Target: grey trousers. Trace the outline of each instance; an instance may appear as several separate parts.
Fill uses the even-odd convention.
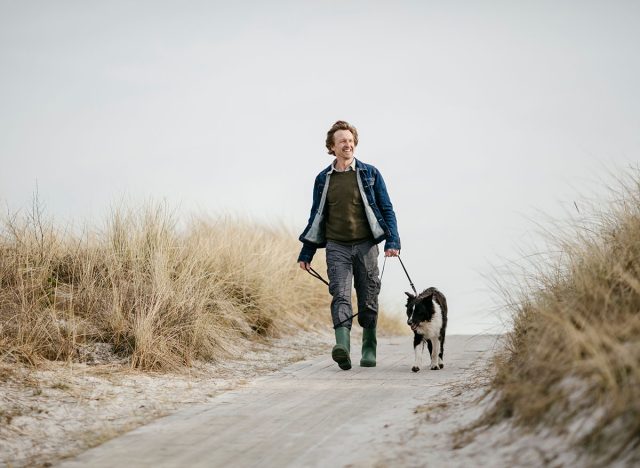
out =
[[[326,257],[329,282],[329,291],[332,296],[331,311],[334,328],[342,321],[353,316],[351,300],[351,294],[352,280],[355,285],[358,307],[358,323],[364,328],[375,328],[377,323],[378,307],[378,295],[380,291],[380,283],[377,259],[379,252],[378,246],[372,240],[351,246],[346,246],[328,240],[326,247]],[[348,320],[339,326],[351,328],[353,320]]]

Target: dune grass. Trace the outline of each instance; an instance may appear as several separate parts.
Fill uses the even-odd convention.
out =
[[[496,359],[497,372],[491,385],[498,396],[496,404],[485,417],[484,422],[494,423],[508,418],[525,427],[544,425],[570,437],[577,446],[610,459],[631,455],[638,459],[640,444],[640,174],[636,170],[620,181],[620,189],[613,190],[611,205],[584,213],[566,229],[555,225],[552,238],[553,250],[560,253],[552,263],[534,265],[535,272],[523,280],[518,290],[506,292],[506,297],[513,313],[514,327],[507,337],[505,350]]]
[[[215,360],[238,355],[249,341],[295,333],[299,330],[330,329],[329,307],[330,299],[326,286],[300,270],[295,260],[300,246],[295,235],[287,230],[231,218],[195,219],[178,229],[175,216],[164,206],[148,206],[139,210],[120,209],[113,212],[103,229],[71,233],[44,219],[36,203],[31,213],[6,218],[0,232],[0,349],[5,359],[36,364],[44,360],[77,360],[83,346],[93,343],[111,343],[118,355],[128,358],[132,367],[143,369],[174,369],[189,365],[195,360]],[[313,266],[325,275],[323,251],[319,251]],[[385,319],[380,326],[394,328],[396,320]]]

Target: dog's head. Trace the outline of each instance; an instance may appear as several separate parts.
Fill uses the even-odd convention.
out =
[[[419,327],[422,322],[430,322],[435,312],[436,312],[433,301],[433,293],[426,295],[415,296],[411,293],[405,292],[408,297],[406,307],[407,316],[408,318],[407,323],[414,332]]]

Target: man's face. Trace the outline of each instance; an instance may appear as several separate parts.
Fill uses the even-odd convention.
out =
[[[351,159],[353,157],[355,146],[353,134],[348,130],[339,130],[334,133],[333,139],[334,143],[331,149],[332,149],[338,159],[347,160]]]

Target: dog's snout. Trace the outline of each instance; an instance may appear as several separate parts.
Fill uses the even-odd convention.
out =
[[[412,324],[412,320],[410,319],[407,320],[407,325],[411,326]]]

